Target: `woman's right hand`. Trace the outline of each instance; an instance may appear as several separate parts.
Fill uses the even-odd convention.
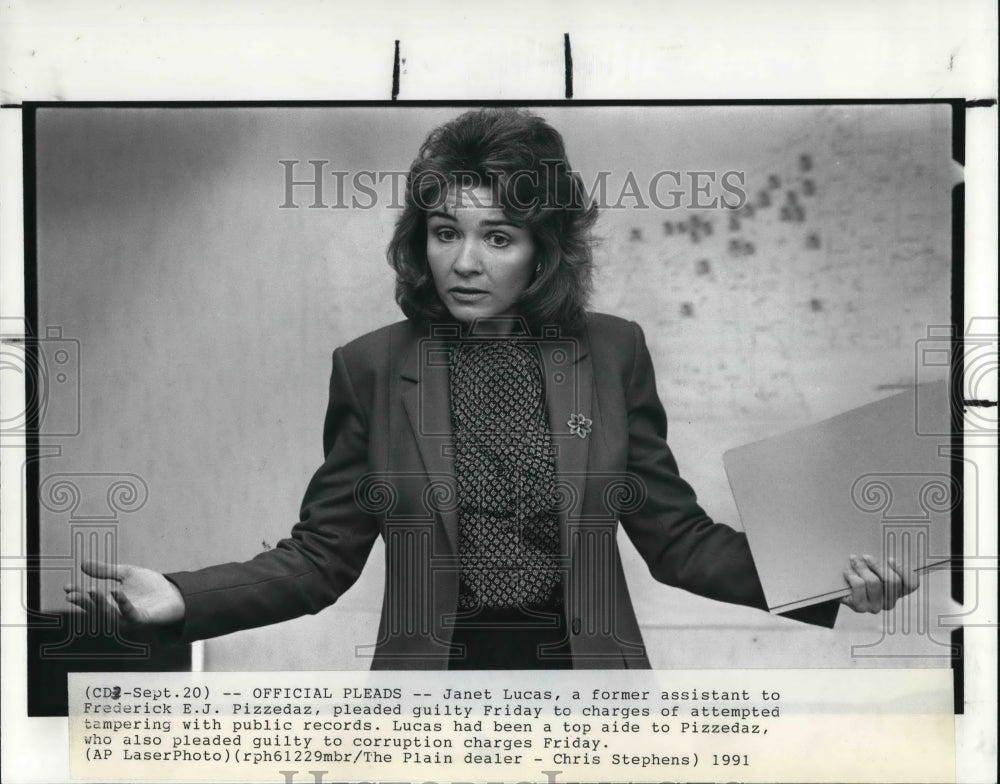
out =
[[[161,574],[146,568],[124,564],[110,564],[99,561],[88,560],[81,563],[81,569],[85,575],[105,582],[85,590],[81,585],[73,583],[65,585],[66,600],[89,613],[101,614],[111,620],[138,627],[164,626],[179,622],[184,618],[185,608],[184,599],[177,587]]]

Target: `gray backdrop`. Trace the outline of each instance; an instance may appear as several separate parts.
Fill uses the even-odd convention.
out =
[[[322,460],[321,434],[332,348],[399,317],[384,253],[396,214],[387,180],[375,208],[312,209],[309,189],[295,189],[300,209],[280,209],[285,197],[283,160],[298,160],[297,178],[311,177],[308,159],[328,160],[327,169],[405,171],[427,131],[460,110],[400,108],[209,109],[87,109],[38,111],[38,263],[40,327],[61,326],[63,337],[79,341],[80,433],[60,440],[61,454],[42,461],[41,476],[103,474],[113,479],[81,478],[82,500],[70,513],[54,504],[42,509],[42,553],[71,552],[70,525],[114,516],[121,560],[168,571],[248,558],[279,540],[294,522],[307,480]],[[915,368],[915,347],[930,326],[949,323],[951,128],[949,106],[779,107],[538,108],[564,135],[572,164],[590,184],[606,170],[608,202],[615,203],[631,171],[644,193],[656,171],[743,171],[753,210],[660,209],[627,196],[599,220],[597,308],[638,320],[647,333],[680,467],[716,519],[740,526],[722,467],[722,451],[890,394],[913,379],[941,377],[941,370]],[[843,611],[836,631],[815,630],[748,609],[725,606],[657,585],[624,537],[625,564],[654,667],[798,666],[945,666],[941,649],[929,635],[873,646],[874,656],[852,657],[852,646],[878,643],[882,620]],[[210,669],[331,669],[368,667],[354,647],[374,642],[382,587],[381,545],[377,545],[357,587],[321,615],[207,642],[205,664]],[[109,513],[104,483],[125,475],[141,477],[146,501]],[[61,608],[66,571],[43,573],[43,608]],[[928,579],[931,617],[948,608],[947,578],[939,574]],[[338,197],[327,179],[327,203]],[[661,179],[661,200],[673,182]]]

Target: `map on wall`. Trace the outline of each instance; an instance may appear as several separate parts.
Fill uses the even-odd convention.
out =
[[[602,262],[598,306],[633,318],[643,326],[658,370],[660,393],[669,409],[689,419],[752,419],[790,426],[888,395],[910,383],[914,376],[914,347],[931,326],[950,322],[951,188],[962,174],[951,158],[951,125],[948,107],[827,107],[806,107],[775,134],[754,133],[745,151],[745,203],[737,209],[607,210],[602,217],[608,240],[598,254]],[[658,287],[658,297],[635,296],[651,286]],[[845,377],[856,393],[843,396]]]

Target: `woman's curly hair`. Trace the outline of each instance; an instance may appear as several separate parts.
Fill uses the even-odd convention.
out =
[[[538,271],[519,300],[519,312],[533,328],[552,324],[570,332],[582,325],[592,287],[593,267],[591,232],[598,210],[586,193],[581,177],[570,168],[561,135],[541,118],[528,111],[508,108],[486,108],[467,112],[432,131],[422,145],[407,177],[403,212],[397,222],[386,256],[396,275],[395,299],[409,320],[423,324],[452,318],[437,293],[427,258],[427,212],[443,205],[450,188],[488,187],[504,213],[530,230],[535,246]]]

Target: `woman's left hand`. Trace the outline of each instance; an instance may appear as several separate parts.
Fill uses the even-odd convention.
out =
[[[914,571],[902,569],[894,558],[889,558],[885,565],[879,563],[869,555],[859,556],[851,555],[849,567],[843,572],[851,593],[840,601],[856,612],[878,613],[883,610],[891,610],[898,600],[914,591],[919,587],[919,576]]]

